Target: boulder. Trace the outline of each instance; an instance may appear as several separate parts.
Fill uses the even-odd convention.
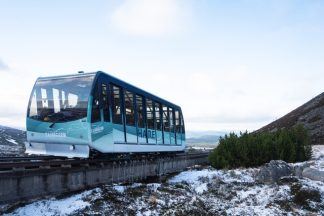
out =
[[[308,167],[303,170],[302,175],[303,177],[311,179],[311,180],[320,181],[324,182],[324,171],[319,170],[312,168]]]
[[[261,167],[259,171],[256,176],[256,180],[257,182],[270,184],[278,181],[281,177],[293,175],[293,168],[287,163],[283,161],[279,160],[273,160]]]
[[[294,165],[294,175],[300,178],[302,177],[302,173],[304,169],[309,167],[314,164],[314,161],[312,161],[308,162],[298,163]]]

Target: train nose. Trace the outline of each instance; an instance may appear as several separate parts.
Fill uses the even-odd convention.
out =
[[[51,143],[31,142],[25,142],[26,152],[27,154],[40,155],[50,155],[57,156],[74,157],[87,158],[89,157],[90,149],[88,145],[76,145],[57,143]]]

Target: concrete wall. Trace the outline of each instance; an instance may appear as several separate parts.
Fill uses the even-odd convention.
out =
[[[159,176],[170,173],[181,171],[187,167],[198,164],[207,163],[207,156],[193,157],[189,157],[176,158],[170,158],[151,160],[145,160],[126,162],[113,162],[100,166],[95,167],[89,166],[75,168],[67,167],[68,168],[50,169],[24,170],[5,173],[0,173],[0,204],[15,201],[21,201],[49,195],[58,195],[63,193],[81,190],[94,187],[103,184],[130,182],[139,181],[148,177]]]

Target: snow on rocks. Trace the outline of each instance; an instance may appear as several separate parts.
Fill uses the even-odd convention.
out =
[[[303,177],[311,179],[316,181],[320,181],[324,182],[324,145],[316,145],[312,147],[312,150],[313,156],[311,161],[301,162],[302,163],[289,164],[293,167],[294,171],[294,175],[295,175],[301,178]]]
[[[307,168],[303,169],[302,174],[303,177],[308,178],[313,180],[318,181],[324,182],[324,170],[321,170],[309,167],[305,167]]]
[[[279,160],[273,160],[263,166],[261,168],[256,177],[257,181],[259,182],[266,183],[270,183],[270,184],[278,181],[281,177],[286,176],[292,175],[293,173],[293,168],[287,163],[283,161]]]

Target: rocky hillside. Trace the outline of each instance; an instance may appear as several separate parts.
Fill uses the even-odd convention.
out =
[[[60,215],[154,215],[176,216],[193,215],[228,215],[232,216],[253,215],[324,215],[324,178],[318,178],[320,175],[313,175],[320,172],[324,176],[324,145],[321,146],[313,146],[314,152],[314,157],[312,161],[295,164],[288,164],[282,161],[272,161],[268,164],[257,168],[226,170],[217,170],[210,167],[203,167],[195,166],[188,170],[175,175],[171,175],[132,184],[104,185],[96,188],[71,195],[43,199],[25,203],[0,206],[0,215],[43,215],[49,216]]]
[[[23,154],[24,150],[24,141],[26,140],[26,136],[25,131],[20,130],[12,128],[1,126],[0,127],[0,157],[4,155],[19,155]]]
[[[314,98],[303,105],[294,110],[277,120],[273,122],[258,130],[257,132],[268,131],[274,131],[280,128],[288,128],[300,124],[304,125],[309,131],[311,138],[312,144],[324,144],[324,92]]]

